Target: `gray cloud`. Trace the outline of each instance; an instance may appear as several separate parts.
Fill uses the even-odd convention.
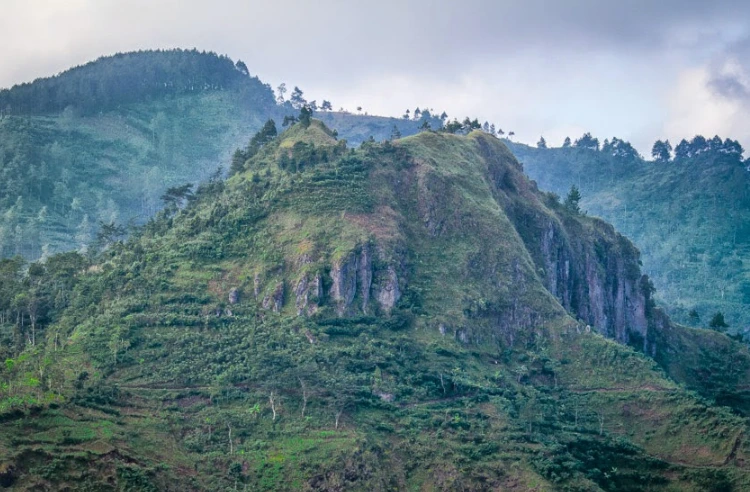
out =
[[[709,86],[719,95],[729,99],[734,99],[745,100],[750,98],[750,91],[743,81],[742,82],[738,76],[726,75],[716,75],[709,82]]]
[[[197,47],[244,59],[252,72],[274,85],[282,81],[302,86],[312,97],[333,99],[335,104],[362,105],[375,111],[398,113],[408,105],[430,105],[458,115],[471,114],[517,130],[519,137],[535,142],[540,132],[556,135],[582,128],[601,134],[643,139],[642,146],[672,117],[665,108],[668,95],[683,70],[714,63],[742,50],[743,39],[750,34],[750,2],[733,0],[710,2],[691,0],[571,1],[531,0],[522,1],[466,0],[459,2],[419,0],[366,2],[355,0],[292,0],[282,3],[240,0],[161,0],[4,0],[0,28],[0,42],[5,47],[0,71],[0,87],[54,73],[105,54],[144,48]],[[707,85],[715,94],[736,97],[747,85],[718,69]]]

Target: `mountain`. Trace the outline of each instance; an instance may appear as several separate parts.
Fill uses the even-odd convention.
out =
[[[749,355],[747,349],[721,333],[677,326],[653,304],[651,281],[640,272],[638,250],[604,221],[572,212],[547,193],[540,192],[502,141],[479,131],[465,136],[428,132],[386,143],[367,142],[351,149],[320,121],[303,119],[277,137],[263,142],[226,182],[215,177],[191,193],[175,194],[167,207],[125,241],[112,240],[96,258],[68,252],[24,269],[19,259],[3,261],[0,296],[5,354],[0,420],[0,485],[18,490],[404,490],[743,490],[750,486],[746,426]]]
[[[272,89],[255,77],[251,77],[244,63],[194,49],[125,53],[103,58],[54,76],[0,91],[0,258],[21,255],[30,260],[73,249],[85,250],[95,242],[101,223],[125,226],[129,223],[141,224],[163,206],[160,197],[170,187],[199,182],[223,167],[228,169],[233,149],[240,147],[270,118],[281,124],[284,116],[298,113],[289,103],[278,105]],[[379,140],[389,138],[395,125],[403,135],[415,134],[420,122],[397,119],[360,116],[347,113],[320,113],[352,143],[359,144],[372,136]]]
[[[703,148],[694,154],[682,156],[668,162],[651,162],[634,155],[621,156],[593,149],[575,147],[540,149],[508,142],[514,154],[523,164],[525,171],[543,189],[552,191],[564,197],[575,184],[582,194],[581,205],[589,214],[604,218],[634,242],[642,252],[644,269],[657,287],[657,298],[672,317],[685,324],[706,327],[716,312],[723,313],[732,331],[745,332],[750,325],[750,269],[750,176],[740,154],[725,152],[721,146],[715,149]]]

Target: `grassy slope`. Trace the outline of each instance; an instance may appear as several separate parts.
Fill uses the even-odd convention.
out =
[[[315,123],[306,132],[295,126],[219,190],[172,218],[159,218],[125,246],[113,248],[99,266],[79,279],[74,301],[57,325],[47,330],[47,343],[31,350],[6,378],[16,383],[13,396],[2,401],[4,423],[0,430],[0,479],[13,480],[20,490],[36,486],[126,490],[215,490],[235,487],[256,490],[508,489],[513,490],[714,490],[723,484],[740,490],[750,482],[745,467],[744,421],[696,397],[667,378],[651,359],[586,330],[568,317],[537,279],[531,256],[492,189],[481,147],[490,145],[509,172],[513,186],[501,190],[507,200],[525,200],[529,189],[504,146],[478,134],[462,137],[424,133],[389,146],[366,146],[355,153],[337,153],[326,131]],[[315,317],[297,317],[292,290],[301,275],[323,272],[368,241],[379,251],[375,274],[397,263],[406,294],[392,315],[355,311],[337,318],[328,299]],[[316,142],[329,162],[308,159],[300,172],[279,169],[279,158],[298,141]],[[504,332],[495,322],[509,298],[525,305],[536,315],[527,328],[521,321]],[[281,281],[287,296],[279,314],[261,307],[261,298],[274,292]],[[230,306],[226,300],[232,287],[240,290],[240,302]],[[20,405],[19,398],[59,403]],[[594,220],[569,218],[596,228]]]
[[[695,308],[702,318],[696,324],[706,327],[715,311],[723,311],[732,329],[742,331],[750,324],[750,313],[747,308],[747,284],[750,277],[747,258],[750,253],[750,237],[746,225],[750,217],[748,173],[738,164],[702,157],[681,164],[675,163],[660,165],[639,161],[624,164],[595,152],[578,149],[536,149],[515,143],[512,148],[527,172],[543,189],[553,191],[564,197],[572,184],[579,186],[583,195],[582,206],[589,214],[601,216],[634,241],[643,254],[644,271],[653,279],[659,297],[672,317],[684,323],[696,323],[688,317],[688,312]]]

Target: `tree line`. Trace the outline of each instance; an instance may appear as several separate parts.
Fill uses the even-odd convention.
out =
[[[251,77],[245,63],[239,60],[235,63],[229,57],[206,51],[176,49],[172,50],[153,50],[114,54],[73,68],[52,77],[41,78],[0,91],[0,115],[36,115],[60,112],[67,109],[86,114],[91,114],[120,105],[141,101],[153,97],[197,91],[241,88],[254,103],[272,106],[274,99],[272,88],[255,77]]]

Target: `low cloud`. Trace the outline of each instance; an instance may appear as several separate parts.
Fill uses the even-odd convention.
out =
[[[138,49],[182,47],[210,50],[244,60],[252,73],[275,86],[282,81],[302,87],[313,98],[326,98],[352,109],[360,104],[371,112],[400,115],[407,106],[427,105],[459,117],[472,115],[515,131],[520,139],[535,143],[541,133],[553,140],[573,129],[584,128],[604,138],[614,135],[633,140],[643,153],[660,130],[717,133],[730,129],[744,132],[744,126],[719,120],[745,104],[750,86],[742,63],[734,73],[726,69],[730,60],[750,60],[747,38],[750,33],[750,2],[734,0],[713,2],[682,0],[611,2],[572,0],[567,2],[474,0],[455,3],[426,0],[365,2],[353,0],[288,1],[278,5],[260,1],[134,0],[4,0],[0,28],[0,42],[5,47],[0,75],[0,88],[55,73],[105,54]],[[702,73],[702,88],[694,87],[696,69]],[[685,112],[682,104],[703,105]],[[706,120],[687,120],[704,114]]]

